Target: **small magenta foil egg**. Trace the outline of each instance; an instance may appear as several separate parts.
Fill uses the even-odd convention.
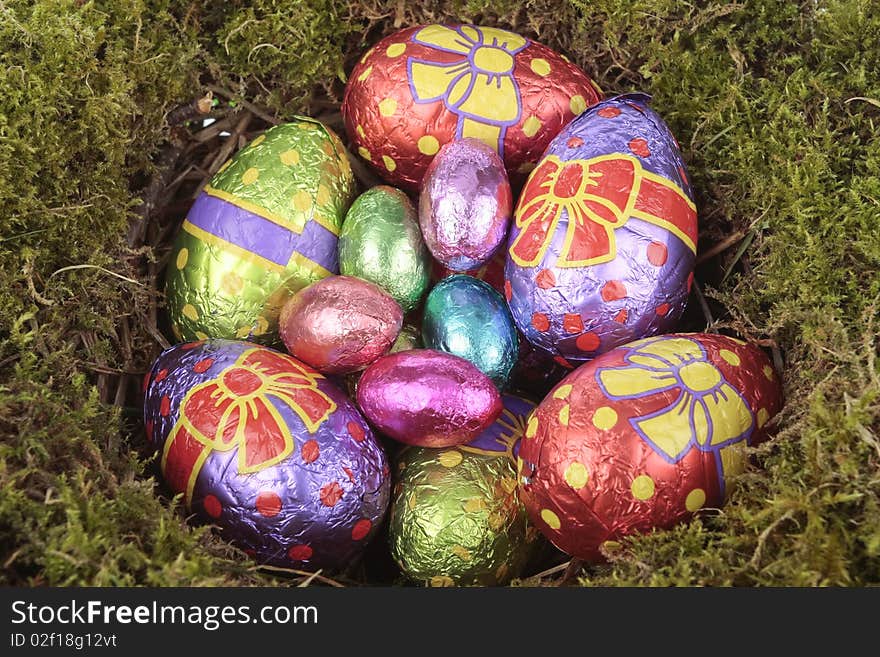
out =
[[[419,200],[419,221],[425,242],[436,260],[453,271],[463,272],[477,268],[488,262],[506,237],[512,210],[512,194],[503,161],[493,149],[476,139],[464,139],[451,142],[442,147],[431,163],[422,182]]]

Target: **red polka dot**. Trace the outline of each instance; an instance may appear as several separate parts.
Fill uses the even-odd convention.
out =
[[[576,343],[577,347],[581,350],[587,352],[595,351],[599,348],[601,340],[597,334],[593,332],[589,332],[583,334],[577,338]]]
[[[621,112],[618,108],[614,107],[605,107],[598,111],[597,115],[603,118],[611,119],[619,116]]]
[[[531,323],[533,327],[540,332],[546,332],[550,327],[550,323],[548,318],[546,314],[537,312],[532,315]]]
[[[666,263],[668,258],[668,249],[662,242],[654,241],[649,244],[647,251],[647,256],[649,261],[652,265],[660,267]]]
[[[548,269],[542,269],[537,275],[535,281],[536,281],[536,285],[542,289],[550,289],[557,285],[554,273]]]
[[[512,297],[512,289],[511,284],[509,280],[504,280],[504,295],[507,301],[511,301]]]
[[[170,399],[167,395],[163,395],[161,399],[160,406],[160,415],[163,417],[167,417],[170,412]]]
[[[145,430],[146,436],[149,442],[152,442],[153,438],[153,429],[154,425],[152,421],[145,421]]]
[[[628,146],[631,152],[637,156],[645,158],[650,156],[651,154],[646,140],[642,138],[635,138],[629,141]]]
[[[186,343],[180,345],[180,348],[184,350],[188,350],[196,347],[201,345],[203,341],[195,341]]]
[[[642,107],[635,103],[629,101],[625,101],[625,104],[639,112],[643,114],[644,114],[644,110]]]
[[[147,390],[149,386],[150,380],[150,372],[146,372],[143,382],[143,392],[145,393]]]
[[[203,506],[208,515],[215,519],[220,517],[222,513],[222,505],[217,497],[209,494],[203,499]]]
[[[670,305],[667,303],[663,303],[655,309],[656,314],[660,316],[666,316],[670,309]]]
[[[390,473],[390,468],[386,463],[383,467],[383,474],[384,476],[388,476]]]
[[[334,481],[323,486],[320,491],[320,497],[322,504],[328,507],[333,507],[342,498],[344,491],[338,482]]]
[[[628,311],[625,309],[621,309],[614,318],[614,321],[619,322],[617,323],[625,324],[627,320],[628,316]]]
[[[154,382],[158,383],[162,381],[167,377],[168,373],[169,373],[167,369],[163,369],[159,371],[154,379]]]
[[[687,289],[688,293],[690,293],[694,280],[694,274],[695,273],[691,272],[688,277],[687,280]]]
[[[365,432],[363,428],[360,424],[354,421],[350,421],[347,425],[348,431],[352,438],[357,442],[362,442],[365,438]]]
[[[263,516],[269,518],[276,516],[281,511],[282,505],[281,499],[274,491],[261,491],[257,496],[255,504],[256,510]]]
[[[581,316],[578,314],[565,314],[563,321],[563,328],[566,333],[573,334],[580,333],[583,329],[583,324]]]
[[[352,530],[351,535],[353,540],[358,541],[366,537],[372,528],[372,522],[368,519],[362,519],[356,522]]]
[[[601,290],[601,296],[604,301],[608,302],[625,298],[627,295],[627,291],[625,285],[619,281],[613,280],[611,281],[607,281]]]
[[[207,371],[214,363],[214,358],[205,358],[196,363],[193,367],[193,371],[197,373],[203,373]]]
[[[678,168],[678,172],[680,176],[682,181],[684,184],[688,184],[689,182],[687,173],[683,167],[679,166]]]
[[[317,460],[320,454],[320,450],[317,441],[313,440],[308,440],[303,446],[301,452],[302,459],[306,463],[312,463]]]
[[[564,357],[558,355],[554,357],[554,361],[567,369],[575,369]]]
[[[346,474],[348,478],[351,483],[355,483],[353,472],[350,468],[346,467],[343,467],[343,470]]]
[[[310,559],[313,555],[313,551],[311,547],[307,545],[302,544],[293,546],[288,550],[288,556],[295,561],[302,561]]]
[[[584,143],[583,139],[574,135],[573,137],[569,138],[566,145],[570,148],[577,148],[583,145]]]

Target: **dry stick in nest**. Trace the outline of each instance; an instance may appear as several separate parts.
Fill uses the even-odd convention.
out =
[[[706,251],[698,256],[695,264],[699,265],[708,260],[716,256],[734,245],[745,237],[745,233],[741,231],[736,231],[711,247]]]
[[[563,586],[573,579],[582,569],[584,562],[578,558],[572,558],[567,567],[562,577],[556,586]]]
[[[207,170],[207,174],[192,194],[192,198],[197,198],[211,178],[231,155],[238,144],[239,136],[244,133],[253,118],[253,114],[249,111],[245,110],[233,130],[231,135],[225,140]]]
[[[213,105],[213,93],[209,91],[202,97],[194,100],[190,102],[172,109],[166,116],[166,120],[169,126],[177,126],[193,119],[206,116],[211,112]]]
[[[283,121],[273,115],[269,111],[242,98],[238,95],[224,88],[214,85],[208,85],[209,90],[237,103],[238,103],[252,114],[258,117],[271,125],[278,125]]]
[[[713,327],[714,319],[702,290],[698,282],[694,278],[693,285],[694,295],[696,296],[707,323],[707,331],[712,332],[714,331]]]

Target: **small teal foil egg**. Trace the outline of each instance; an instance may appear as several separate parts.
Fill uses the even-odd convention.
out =
[[[425,347],[440,350],[467,359],[493,380],[499,391],[506,386],[518,356],[518,342],[514,323],[506,303],[499,293],[486,283],[468,275],[454,275],[443,280],[434,287],[426,301],[423,318],[422,335]]]

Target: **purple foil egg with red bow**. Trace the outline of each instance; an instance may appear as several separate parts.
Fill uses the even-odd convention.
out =
[[[200,520],[219,526],[224,536],[262,563],[291,568],[342,568],[356,558],[380,525],[389,501],[389,470],[386,455],[358,410],[337,387],[312,368],[290,356],[255,344],[241,341],[213,340],[177,345],[160,354],[145,382],[144,418],[148,441],[160,455],[161,473],[170,488]]]
[[[648,107],[645,94],[628,94],[599,102],[567,125],[552,141],[522,190],[509,236],[505,274],[505,294],[517,326],[531,344],[569,368],[634,339],[673,331],[684,309],[693,278],[697,236],[697,213],[684,163],[674,136],[660,117]]]

